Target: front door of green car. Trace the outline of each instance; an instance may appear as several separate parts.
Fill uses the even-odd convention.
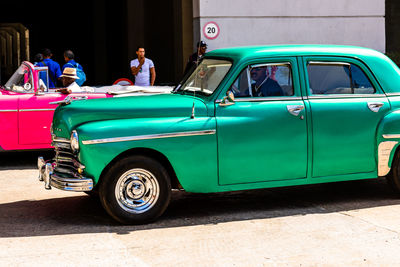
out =
[[[239,75],[227,92],[233,92],[234,100],[223,101],[216,104],[216,112],[218,144],[219,184],[223,185],[307,178],[307,121],[305,107],[300,91],[296,58],[288,58],[276,60],[270,60],[247,66]]]
[[[330,177],[334,180],[338,180],[340,175],[366,175],[358,178],[369,178],[376,177],[376,130],[379,123],[390,109],[390,105],[386,97],[370,72],[363,63],[355,59],[335,57],[311,57],[302,59],[306,77],[308,100],[312,113],[312,130],[313,158],[312,177]]]

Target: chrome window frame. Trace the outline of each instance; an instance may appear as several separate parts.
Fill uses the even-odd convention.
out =
[[[322,95],[324,94],[320,94],[318,95],[310,95],[306,97],[309,99],[326,99],[345,98],[384,98],[387,96],[384,94],[343,94],[330,94]]]

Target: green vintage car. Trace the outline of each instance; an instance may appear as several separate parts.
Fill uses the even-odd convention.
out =
[[[52,126],[53,142],[56,152],[55,158],[50,161],[38,160],[40,179],[45,181],[45,187],[98,194],[106,211],[119,222],[131,224],[150,222],[163,214],[169,203],[172,189],[203,193],[276,187],[386,177],[395,189],[400,190],[400,155],[399,151],[400,131],[400,70],[390,59],[376,51],[360,47],[321,45],[279,45],[220,49],[207,53],[196,69],[169,94],[75,101],[60,105],[55,112]]]

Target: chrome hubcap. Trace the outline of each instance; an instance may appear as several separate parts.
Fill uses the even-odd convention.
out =
[[[115,194],[117,201],[121,208],[128,212],[133,213],[142,213],[147,211],[153,207],[157,201],[159,197],[160,190],[158,182],[154,175],[146,170],[142,169],[131,169],[126,172],[118,179],[115,190]]]
[[[132,180],[127,186],[127,195],[131,198],[136,200],[142,198],[145,192],[145,186],[143,182],[139,180]]]

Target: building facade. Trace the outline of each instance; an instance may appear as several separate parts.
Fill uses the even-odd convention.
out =
[[[400,52],[400,39],[397,33],[397,26],[400,21],[400,5],[394,0],[338,0],[334,1],[326,0],[171,0],[156,1],[142,0],[90,0],[86,1],[70,0],[68,4],[46,0],[38,2],[25,0],[19,1],[0,1],[1,14],[0,21],[0,29],[13,25],[20,25],[30,35],[25,38],[27,47],[22,47],[23,52],[10,51],[2,52],[2,70],[15,70],[17,66],[9,66],[6,62],[16,62],[11,55],[20,55],[19,60],[31,60],[30,55],[34,55],[44,48],[50,48],[53,52],[55,60],[63,64],[63,51],[70,49],[74,51],[77,60],[85,69],[88,85],[107,85],[119,78],[133,78],[130,72],[129,62],[136,57],[135,51],[138,46],[145,46],[146,55],[154,61],[157,73],[156,84],[176,84],[181,79],[186,62],[199,40],[207,41],[209,50],[223,47],[236,46],[280,44],[340,44],[361,46],[395,54]],[[20,47],[11,43],[6,45],[2,34],[1,47]],[[6,76],[1,75],[1,83],[5,83]]]
[[[249,0],[245,1],[239,0],[220,0],[216,1],[202,0],[193,0],[193,8],[194,40],[199,38],[207,40],[210,49],[229,46],[280,44],[337,44],[361,46],[375,49],[382,52],[386,52],[385,33],[385,0],[373,0],[369,1],[361,0],[338,0],[334,1],[326,0],[304,0],[300,1],[290,0]],[[208,38],[210,28],[204,28],[209,22],[217,24],[218,35],[215,39],[211,32],[211,38]]]

